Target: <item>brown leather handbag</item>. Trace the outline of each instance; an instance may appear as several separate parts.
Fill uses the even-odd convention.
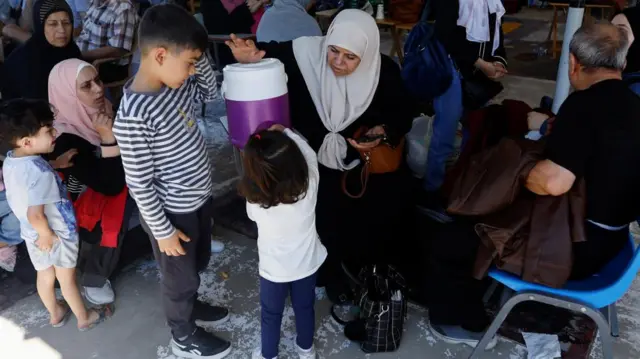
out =
[[[363,163],[360,175],[362,188],[360,192],[356,194],[351,194],[347,188],[347,177],[352,170],[347,171],[343,174],[342,183],[342,187],[343,191],[348,197],[356,199],[363,197],[367,187],[368,179],[370,174],[382,174],[397,171],[401,166],[404,153],[405,139],[403,137],[398,145],[393,146],[384,140],[377,146],[371,149],[364,151],[358,150]],[[369,129],[365,127],[361,127],[356,132],[353,137],[358,138],[366,133]]]

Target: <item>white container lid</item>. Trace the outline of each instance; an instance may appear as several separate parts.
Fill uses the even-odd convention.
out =
[[[252,64],[233,64],[225,66],[223,70],[224,80],[222,86],[222,91],[226,99],[236,101],[253,101],[264,100],[282,96],[287,93],[287,78],[284,70],[284,66],[278,59],[268,58]]]

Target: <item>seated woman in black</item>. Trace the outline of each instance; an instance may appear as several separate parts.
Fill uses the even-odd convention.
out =
[[[76,59],[62,61],[54,67],[49,78],[49,98],[56,111],[55,127],[58,135],[52,159],[66,153],[73,157],[71,166],[60,170],[73,200],[80,232],[81,246],[77,268],[83,273],[81,283],[85,288],[85,297],[94,304],[106,304],[114,301],[114,296],[109,279],[123,263],[145,251],[150,251],[148,240],[140,227],[135,204],[129,197],[119,150],[111,129],[114,114],[111,103],[104,97],[104,89],[95,68],[87,62]]]
[[[331,299],[336,301],[336,294],[342,294],[344,284],[340,261],[392,263],[397,261],[396,255],[408,255],[406,241],[413,237],[409,230],[412,224],[411,176],[404,166],[396,172],[371,175],[363,197],[358,199],[351,198],[342,191],[342,179],[346,171],[354,170],[348,178],[347,188],[353,193],[361,188],[360,177],[361,163],[357,150],[370,149],[380,144],[380,139],[366,143],[358,143],[353,139],[355,131],[364,126],[370,129],[368,135],[385,135],[392,144],[398,144],[411,127],[414,107],[403,85],[398,65],[388,57],[380,54],[379,31],[373,18],[361,10],[344,10],[334,20],[326,37],[302,37],[290,42],[258,44],[263,51],[259,51],[253,43],[235,38],[229,44],[235,57],[241,63],[259,62],[265,54],[283,61],[288,78],[288,93],[293,127],[303,135],[318,154],[320,179],[316,217],[317,229],[322,242],[328,250],[328,257],[319,273],[318,286],[325,286]]]
[[[73,17],[71,9],[65,0],[40,0],[35,3],[33,13],[34,32],[32,37],[23,45],[10,54],[3,67],[2,83],[0,83],[0,89],[3,99],[17,98],[22,97],[26,98],[47,99],[48,91],[48,79],[50,71],[58,63],[69,58],[80,58],[81,54],[79,49],[73,40]]]

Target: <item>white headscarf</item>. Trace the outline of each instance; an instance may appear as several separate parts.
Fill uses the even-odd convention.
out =
[[[378,85],[381,63],[379,30],[372,16],[360,10],[350,9],[339,13],[332,23],[325,37],[303,37],[293,41],[293,49],[295,57],[320,118],[328,131],[318,152],[318,161],[329,168],[344,171],[354,168],[360,162],[356,160],[348,164],[344,163],[348,147],[346,140],[339,133],[358,119],[367,109],[371,103]],[[336,77],[327,62],[328,47],[332,45],[340,47],[352,52],[360,58],[361,62],[355,71],[347,76]]]
[[[459,14],[457,22],[457,26],[463,26],[466,30],[466,37],[468,41],[479,43],[489,42],[490,38],[490,30],[488,14],[496,14],[496,22],[494,32],[492,51],[492,56],[500,43],[500,33],[501,19],[506,12],[501,0],[459,0]]]

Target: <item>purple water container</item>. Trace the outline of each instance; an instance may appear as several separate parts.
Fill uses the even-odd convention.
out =
[[[264,59],[254,64],[234,64],[226,66],[223,70],[224,78],[222,89],[226,105],[228,126],[231,143],[236,147],[242,149],[252,134],[258,130],[267,128],[274,124],[281,124],[290,128],[289,103],[287,89],[287,79],[283,65],[278,59]]]

